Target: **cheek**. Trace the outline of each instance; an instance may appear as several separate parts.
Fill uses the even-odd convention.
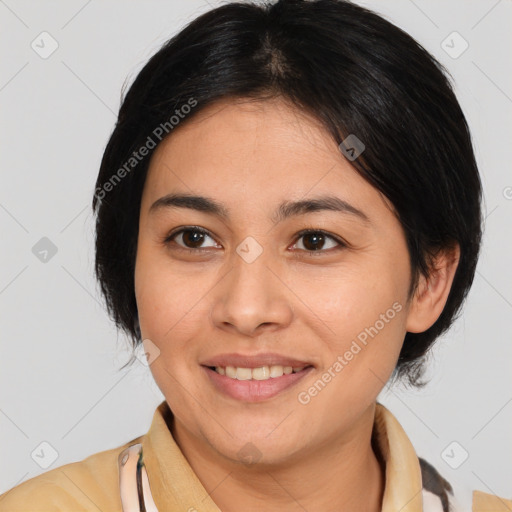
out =
[[[158,346],[162,345],[167,334],[171,334],[174,326],[183,314],[181,310],[187,302],[187,288],[180,283],[179,276],[175,276],[168,264],[153,250],[148,249],[142,241],[138,248],[135,272],[135,292],[140,323],[143,336],[150,339]]]
[[[198,340],[204,335],[206,324],[209,320],[208,290],[214,285],[215,276],[211,273],[194,271],[184,272],[183,267],[172,263],[165,253],[141,245],[138,253],[135,274],[135,285],[137,306],[142,334],[144,338],[149,338],[160,350],[166,363],[174,367],[186,364],[194,359]]]
[[[302,309],[305,315],[320,322],[327,338],[337,340],[341,343],[356,337],[361,332],[377,323],[377,328],[382,331],[382,322],[385,322],[386,330],[390,331],[391,324],[400,331],[403,327],[403,319],[400,310],[404,311],[408,284],[406,272],[394,269],[391,262],[387,263],[381,259],[380,261],[369,261],[358,266],[354,265],[325,270],[321,275],[315,269],[316,275],[309,280],[306,272],[298,273],[294,279],[294,291],[307,308]]]
[[[135,274],[135,290],[140,324],[143,339],[149,339],[158,349],[158,355],[151,364],[150,369],[155,381],[175,413],[181,417],[183,412],[190,410],[189,394],[180,392],[184,387],[195,396],[199,394],[194,388],[194,381],[190,379],[190,372],[197,363],[196,344],[204,329],[205,317],[207,320],[206,301],[200,300],[208,288],[189,275],[185,275],[170,264],[168,260],[153,250],[146,250],[142,244],[137,255]]]
[[[393,281],[382,276],[380,280],[371,281],[366,274],[366,278],[341,279],[333,284],[338,283],[338,287],[324,288],[314,288],[307,299],[313,304],[317,304],[320,310],[315,309],[315,313],[323,319],[327,319],[328,328],[323,325],[322,332],[316,331],[321,341],[322,367],[318,373],[318,379],[308,388],[300,389],[302,399],[311,399],[315,413],[325,422],[331,424],[333,416],[347,414],[347,410],[356,411],[371,404],[375,400],[394,370],[405,336],[406,311],[405,296],[401,289],[393,286]],[[328,383],[325,387],[319,380]]]
[[[352,265],[330,271],[312,285],[305,286],[307,279],[297,281],[297,295],[308,298],[304,301],[311,307],[312,312],[304,308],[303,313],[311,320],[310,328],[322,342],[322,372],[328,372],[327,379],[335,375],[327,392],[317,402],[319,407],[332,403],[356,405],[358,401],[370,401],[376,397],[394,369],[403,343],[406,322],[408,279],[408,267],[394,264],[392,258],[387,258],[381,253],[379,257],[369,258],[361,266]],[[319,325],[318,318],[322,320]]]

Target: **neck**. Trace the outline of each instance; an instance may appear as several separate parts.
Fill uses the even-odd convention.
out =
[[[381,512],[385,481],[385,468],[372,444],[372,434],[375,403],[359,418],[350,435],[344,436],[342,443],[338,440],[330,441],[294,458],[294,462],[285,461],[281,464],[268,464],[263,467],[259,464],[245,465],[228,461],[214,452],[209,444],[191,435],[175,420],[171,427],[175,440],[204,487],[222,512],[276,510],[287,512],[302,510],[321,510],[327,512],[351,512],[358,510]]]

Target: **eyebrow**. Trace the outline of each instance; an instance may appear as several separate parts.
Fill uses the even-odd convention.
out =
[[[365,213],[344,200],[335,196],[321,196],[305,200],[293,201],[285,201],[279,205],[270,220],[275,223],[279,223],[288,218],[301,215],[312,212],[323,211],[332,211],[355,216],[359,218],[366,223],[371,223],[368,217]],[[184,208],[190,209],[216,216],[225,221],[229,221],[230,217],[229,210],[224,206],[211,198],[196,195],[171,193],[164,196],[156,200],[149,208],[149,213],[154,213],[165,209]]]

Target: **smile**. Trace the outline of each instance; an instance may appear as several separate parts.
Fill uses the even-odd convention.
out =
[[[223,367],[216,367],[202,366],[213,389],[222,396],[244,402],[262,402],[280,396],[286,397],[286,391],[290,389],[314,370],[314,366],[296,367],[275,365],[252,368],[229,366]]]
[[[271,366],[263,366],[256,368],[249,368],[229,366],[223,367],[222,366],[212,367],[219,375],[222,375],[232,379],[243,381],[248,380],[255,380],[262,381],[277,378],[294,373],[299,373],[306,367],[297,367],[277,365],[273,365]]]

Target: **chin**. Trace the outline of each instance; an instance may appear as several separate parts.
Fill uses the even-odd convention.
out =
[[[211,432],[211,425],[201,429],[207,441],[219,454],[233,462],[247,464],[274,465],[282,463],[298,451],[301,441],[299,433],[295,436],[284,427],[278,425],[286,415],[281,415],[278,421],[273,420],[266,422],[261,420],[255,426],[254,415],[245,420],[229,422],[223,424],[224,429],[220,426]],[[232,437],[227,433],[231,433]]]
[[[227,458],[232,462],[246,466],[262,467],[267,466],[274,466],[284,463],[293,455],[292,450],[296,451],[296,446],[290,446],[277,442],[270,442],[264,439],[242,440],[232,441],[224,445],[215,447],[221,455]]]

